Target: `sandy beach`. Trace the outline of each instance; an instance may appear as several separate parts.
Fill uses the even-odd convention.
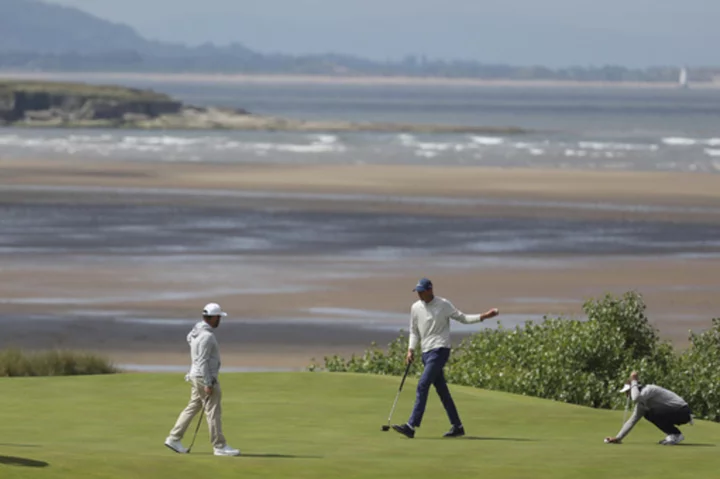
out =
[[[689,330],[702,331],[718,313],[717,294],[720,289],[720,245],[713,241],[720,214],[720,176],[698,174],[388,166],[247,165],[61,160],[0,160],[0,207],[9,239],[0,246],[0,346],[81,348],[109,354],[119,364],[172,367],[187,364],[186,334],[204,303],[217,300],[231,313],[219,333],[227,368],[299,369],[328,354],[359,353],[375,340],[382,346],[407,327],[407,313],[414,298],[411,288],[418,277],[429,276],[436,282],[437,293],[449,298],[464,312],[479,312],[499,306],[502,325],[513,326],[542,319],[544,314],[582,318],[582,301],[607,294],[636,290],[645,296],[650,317],[664,337],[683,347]],[[550,224],[576,235],[593,228],[635,227],[624,242],[607,249],[595,247],[591,236],[577,249],[482,250],[424,249],[422,217],[437,227],[480,233],[482,228],[517,228],[518,235],[535,235],[536,225]],[[219,235],[224,241],[248,229],[221,229],[232,219],[252,220],[269,214],[273,229],[261,230],[261,236],[278,232],[277,248],[245,249],[223,243],[204,244],[204,235]],[[145,223],[124,222],[141,216],[162,231],[180,222],[212,217],[211,232],[196,231],[202,221],[161,237]],[[342,220],[342,229],[305,239],[291,221],[310,222],[309,231]],[[408,221],[407,234],[388,235],[388,221]],[[105,221],[113,222],[114,233],[97,236]],[[474,327],[457,327],[457,342]],[[168,214],[175,215],[170,223],[161,223]],[[495,320],[481,327],[496,327]]]
[[[720,213],[720,175],[668,172],[632,172],[555,170],[387,165],[311,165],[195,163],[154,163],[111,161],[0,159],[1,181],[6,192],[9,186],[82,187],[99,189],[116,188],[140,188],[164,190],[171,193],[173,189],[185,189],[189,192],[204,192],[208,195],[221,190],[250,191],[273,191],[278,199],[285,193],[364,195],[368,197],[415,197],[470,198],[496,200],[482,205],[483,215],[498,205],[503,207],[503,215],[514,208],[522,214],[538,214],[540,209],[549,209],[564,216],[568,210],[586,209],[583,215],[592,215],[607,210],[616,215],[635,215],[648,218],[660,212],[674,221],[684,221],[699,218],[704,221]],[[477,204],[468,205],[458,202],[446,206],[445,213],[456,214],[466,206],[477,209]],[[360,204],[363,198],[352,198],[353,203]],[[540,200],[542,208],[533,208]]]

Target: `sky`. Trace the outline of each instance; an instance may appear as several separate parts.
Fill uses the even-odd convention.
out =
[[[615,65],[638,67],[657,65],[720,65],[720,0],[248,0],[45,0],[50,2],[77,7],[106,19],[128,24],[148,38],[196,45],[205,42],[224,44],[238,42],[260,52],[298,54],[335,52],[362,56],[374,59],[398,59],[410,54],[447,59],[470,59],[490,63],[521,65],[544,65],[549,67]]]

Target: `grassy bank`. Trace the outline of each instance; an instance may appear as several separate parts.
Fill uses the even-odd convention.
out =
[[[33,352],[25,352],[14,349],[0,350],[0,377],[37,376],[62,376],[108,374],[118,372],[109,359],[98,355],[82,352],[56,350]]]
[[[720,462],[716,446],[720,436],[720,425],[702,421],[684,428],[686,443],[673,449],[656,445],[663,434],[643,420],[621,446],[605,445],[601,439],[618,431],[623,412],[592,409],[545,400],[456,386],[452,388],[469,437],[457,439],[440,439],[448,425],[437,396],[431,396],[425,422],[413,441],[392,432],[381,432],[400,380],[396,377],[347,374],[271,373],[267,374],[227,374],[222,376],[225,431],[229,443],[245,453],[239,458],[213,457],[204,424],[191,455],[183,456],[172,453],[161,444],[187,400],[189,389],[180,374],[131,374],[85,377],[0,379],[0,475],[4,478],[63,478],[96,477],[170,478],[204,476],[216,478],[257,477],[307,477],[378,478],[458,476],[511,479],[632,477],[637,478],[666,477],[681,478],[714,477]],[[412,404],[415,380],[407,381],[394,418],[405,420]],[[194,423],[184,443],[188,446]]]

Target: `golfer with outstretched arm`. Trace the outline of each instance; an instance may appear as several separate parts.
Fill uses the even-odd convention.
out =
[[[196,414],[204,408],[210,432],[210,439],[216,456],[237,456],[241,452],[228,446],[222,431],[221,408],[221,400],[222,396],[218,377],[221,363],[218,343],[213,330],[219,326],[222,317],[227,315],[217,303],[210,303],[205,306],[202,315],[202,321],[198,322],[190,332],[187,337],[191,353],[192,365],[190,371],[186,376],[186,380],[191,383],[191,397],[188,405],[181,413],[165,442],[166,446],[176,452],[183,454],[189,451],[180,443],[186,431]]]
[[[450,336],[450,319],[466,324],[477,323],[499,315],[498,309],[492,309],[485,313],[476,315],[467,315],[461,312],[447,299],[434,295],[432,281],[423,277],[412,290],[418,294],[419,300],[411,306],[409,348],[405,362],[410,363],[415,360],[415,352],[419,343],[421,347],[424,370],[417,387],[416,399],[412,413],[406,425],[391,425],[395,431],[409,438],[415,437],[415,429],[420,427],[427,402],[430,385],[434,386],[446,411],[452,427],[443,437],[458,437],[466,434],[444,376],[443,369],[450,356],[451,347]]]

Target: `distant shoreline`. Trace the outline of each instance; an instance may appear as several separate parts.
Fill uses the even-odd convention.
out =
[[[345,76],[273,74],[158,73],[108,72],[34,72],[0,71],[0,79],[96,81],[116,81],[139,80],[158,82],[240,84],[293,84],[386,86],[446,86],[552,88],[616,88],[663,89],[681,89],[677,83],[663,82],[621,82],[538,80],[494,80],[470,78],[413,77]],[[720,89],[720,81],[690,83],[690,89]]]
[[[440,124],[371,122],[355,122],[335,120],[302,120],[253,114],[243,109],[193,106],[174,99],[168,95],[154,91],[86,81],[51,81],[47,78],[0,79],[0,127],[83,128],[203,130],[286,131],[324,133],[356,132],[451,133],[505,135],[530,133],[526,130],[510,126],[483,126]]]

